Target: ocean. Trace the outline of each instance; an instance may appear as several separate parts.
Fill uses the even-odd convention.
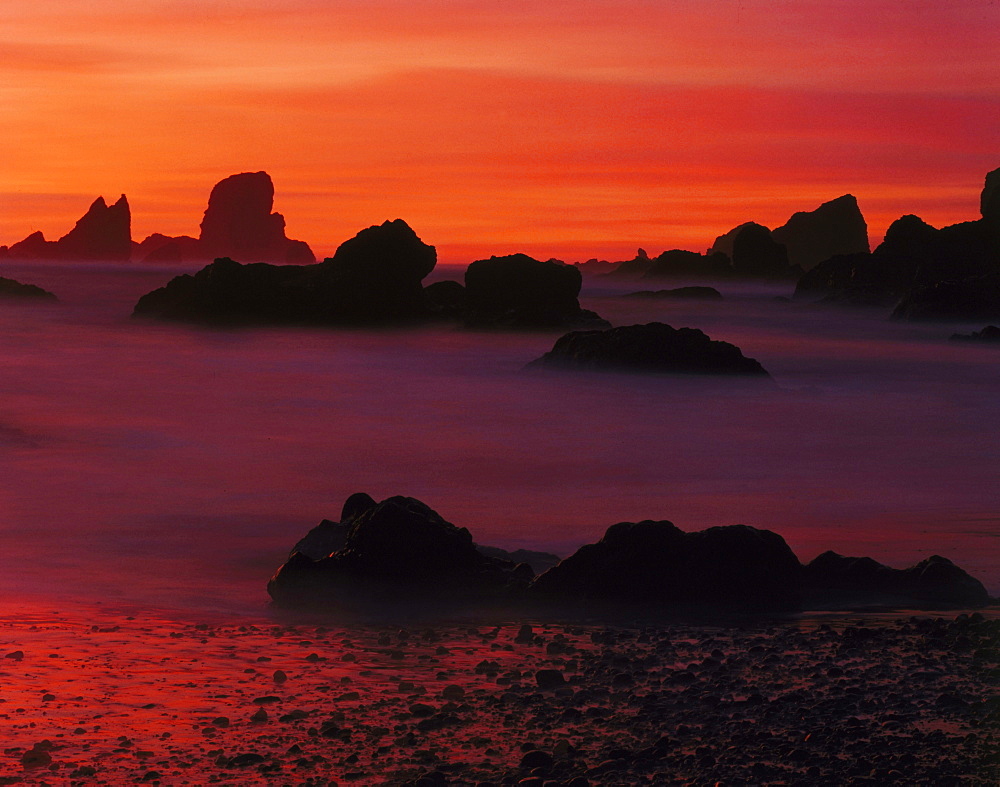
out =
[[[711,337],[735,343],[772,373],[773,382],[709,378],[523,371],[524,365],[551,348],[558,333],[484,333],[445,328],[383,331],[271,328],[224,330],[133,320],[130,312],[139,296],[167,282],[178,270],[132,265],[6,263],[0,275],[45,287],[60,296],[57,304],[2,302],[0,312],[0,592],[9,599],[104,601],[239,613],[260,611],[267,605],[266,582],[296,541],[323,518],[337,519],[344,499],[353,492],[417,497],[485,544],[569,553],[621,520],[668,519],[685,531],[739,523],[777,531],[804,562],[828,548],[904,567],[934,553],[950,558],[1000,595],[1000,347],[948,342],[949,334],[983,327],[890,322],[886,310],[858,310],[791,301],[792,285],[719,284],[722,301],[643,300],[622,297],[650,283],[588,279],[580,301],[617,325],[656,320],[705,330]],[[461,278],[461,270],[439,266],[435,278]]]

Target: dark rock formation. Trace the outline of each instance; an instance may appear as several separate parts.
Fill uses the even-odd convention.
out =
[[[994,325],[990,325],[985,327],[980,331],[967,334],[953,334],[949,340],[956,341],[990,343],[1000,343],[1000,327]]]
[[[98,197],[71,231],[54,243],[53,257],[64,259],[96,260],[107,261],[129,261],[132,249],[130,209],[125,195],[121,195],[118,201],[109,207],[102,197]]]
[[[752,222],[742,226],[733,241],[732,265],[733,275],[740,278],[752,278],[775,279],[790,277],[790,269],[787,249],[783,244],[776,241],[767,227]]]
[[[985,276],[943,281],[933,284],[915,287],[901,300],[892,313],[892,319],[932,321],[980,321],[984,322],[1000,320],[1000,273]]]
[[[733,272],[729,257],[719,253],[711,253],[704,256],[695,252],[677,249],[665,251],[651,261],[642,278],[668,278],[673,277],[717,279],[730,277]]]
[[[57,300],[54,294],[35,285],[29,284],[24,284],[9,278],[0,277],[0,299],[18,299],[41,300],[53,301]]]
[[[172,237],[154,233],[139,243],[133,251],[133,259],[148,263],[175,264],[205,259],[198,239],[188,236],[180,236]]]
[[[11,245],[8,250],[7,256],[11,259],[26,260],[30,260],[45,259],[49,258],[51,246],[54,245],[48,242],[41,231],[37,231],[32,233],[24,239]]]
[[[722,295],[717,289],[707,286],[688,286],[671,289],[655,290],[647,290],[628,293],[625,297],[657,299],[698,300],[722,300]]]
[[[585,546],[536,579],[531,588],[532,597],[575,603],[614,602],[645,607],[679,604],[719,605],[729,609],[758,609],[791,610],[799,606],[800,564],[780,535],[746,526],[718,527],[695,533],[685,533],[668,521],[646,521],[636,523],[620,523],[611,527],[598,543]]]
[[[608,275],[617,278],[638,278],[644,276],[648,271],[652,265],[652,261],[645,250],[640,248],[633,259],[623,261],[607,263],[610,267],[610,270],[599,270],[604,275]]]
[[[482,555],[475,547],[467,529],[456,527],[420,501],[404,497],[392,497],[372,506],[360,503],[352,519],[342,548],[324,559],[314,560],[300,552],[294,553],[268,583],[268,592],[277,603],[323,605],[349,601],[404,602],[421,599],[457,602],[498,600],[526,587],[532,576],[532,569]]]
[[[451,280],[443,280],[430,284],[423,289],[429,309],[434,316],[446,320],[460,320],[466,311],[467,305],[467,300],[465,288],[461,283]]]
[[[618,327],[602,331],[579,331],[569,333],[559,338],[551,351],[529,364],[528,368],[550,368],[691,374],[769,376],[756,360],[745,357],[739,348],[726,342],[712,340],[700,330],[688,328],[677,329],[662,323]]]
[[[934,555],[907,569],[893,569],[866,557],[845,557],[828,550],[803,568],[803,587],[806,604],[824,607],[863,606],[879,605],[899,607],[914,606],[923,609],[939,608],[980,607],[991,602],[983,585],[947,559]]]
[[[986,176],[983,191],[981,192],[980,209],[982,218],[995,245],[994,248],[1000,250],[1000,168],[990,171]]]
[[[424,243],[402,219],[396,219],[364,230],[339,246],[333,258],[326,259],[321,265],[323,278],[328,282],[335,312],[349,322],[357,324],[420,320],[430,317],[430,310],[421,282],[435,267],[437,257],[435,247]]]
[[[390,325],[409,324],[434,317],[419,280],[433,268],[437,256],[434,247],[423,243],[406,223],[397,219],[362,231],[339,247],[334,257],[319,264],[275,266],[264,263],[242,264],[227,258],[218,259],[194,275],[178,276],[165,286],[142,297],[136,305],[134,315],[222,324]]]
[[[80,260],[120,262],[129,260],[132,252],[130,209],[126,198],[123,194],[117,202],[108,207],[103,197],[98,197],[70,231],[57,241],[46,241],[42,232],[35,232],[9,248],[7,256],[11,259],[36,260]]]
[[[755,222],[747,222],[737,226],[716,238],[708,252],[710,254],[724,254],[727,258],[732,259],[735,239],[739,232]]]
[[[211,193],[201,226],[200,251],[205,258],[232,257],[249,262],[262,262],[304,264],[313,263],[316,259],[306,243],[289,239],[285,236],[285,219],[280,213],[272,213],[274,187],[269,175],[262,171],[230,176],[216,184]]]
[[[847,194],[825,203],[810,212],[797,212],[782,226],[771,231],[773,240],[786,246],[789,264],[808,270],[831,256],[868,252],[870,247],[866,223],[854,196]]]
[[[465,291],[467,302],[465,317],[466,325],[473,328],[540,329],[564,329],[568,327],[609,325],[594,313],[580,308],[578,298],[583,278],[577,268],[554,260],[540,261],[523,254],[515,254],[476,261],[468,266],[465,275]]]

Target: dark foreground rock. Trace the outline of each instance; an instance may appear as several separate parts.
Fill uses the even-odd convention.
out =
[[[52,293],[40,287],[30,284],[25,284],[9,278],[0,277],[0,299],[7,299],[48,301],[52,301],[56,300],[56,296]]]
[[[846,557],[828,550],[803,567],[803,589],[807,606],[843,609],[856,605],[864,606],[881,605],[892,607],[904,607],[911,605],[923,609],[975,608],[987,605],[991,601],[983,585],[944,557],[934,555],[907,569],[893,569],[867,557]]]
[[[738,347],[725,342],[712,340],[700,330],[689,328],[676,329],[666,324],[654,322],[648,324],[619,327],[601,331],[575,331],[560,337],[551,351],[529,364],[527,368],[600,370],[634,372],[768,377],[767,373],[757,361],[746,357]]]
[[[980,331],[967,334],[953,334],[950,338],[951,341],[958,341],[980,343],[1000,343],[1000,327],[994,325],[990,325],[985,327]]]
[[[552,260],[543,262],[521,253],[475,261],[469,265],[465,273],[465,322],[468,327],[490,329],[562,329],[574,327],[602,327],[610,325],[592,312],[581,309],[578,298],[582,284],[582,275],[577,267]]]
[[[782,538],[775,533],[746,526],[717,527],[694,533],[685,533],[666,520],[612,525],[598,543],[586,545],[535,580],[531,589],[535,598],[576,604],[617,603],[631,606],[710,605],[732,610],[794,610],[799,608],[799,562]]]
[[[341,549],[316,561],[301,552],[295,552],[268,583],[268,592],[277,603],[287,604],[332,605],[373,601],[403,602],[418,599],[460,604],[504,599],[525,588],[533,575],[530,567],[486,556],[476,549],[468,530],[456,527],[420,501],[396,496],[371,506],[362,498],[357,500],[358,506],[347,518],[348,527]]]
[[[981,583],[943,557],[934,556],[906,569],[892,569],[869,558],[844,557],[828,551],[804,567],[777,533],[740,524],[685,533],[667,521],[624,522],[611,526],[599,542],[585,545],[562,561],[550,553],[512,552],[475,545],[468,530],[452,525],[421,501],[397,496],[378,502],[362,492],[347,499],[339,522],[324,521],[301,539],[268,584],[268,593],[280,605],[344,610],[371,602],[403,606],[428,602],[467,609],[504,603],[512,609],[558,609],[571,614],[625,613],[639,615],[692,612],[736,613],[877,607],[936,609],[975,608],[992,603]]]
[[[924,321],[959,322],[1000,320],[1000,272],[989,275],[942,281],[927,285],[914,287],[899,302],[891,315],[893,319]]]

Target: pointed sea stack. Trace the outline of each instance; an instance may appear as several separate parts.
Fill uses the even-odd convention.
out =
[[[55,256],[61,259],[71,259],[127,262],[131,258],[132,248],[130,207],[124,194],[112,205],[108,206],[102,196],[97,198],[71,231],[54,243]]]

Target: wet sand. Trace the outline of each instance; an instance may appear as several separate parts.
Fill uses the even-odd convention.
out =
[[[995,612],[947,617],[813,617],[733,626],[676,624],[639,627],[518,620],[334,624],[258,618],[197,618],[86,605],[67,609],[10,605],[0,624],[0,784],[501,784],[554,785],[619,784],[863,784],[992,785],[1000,781],[1000,623]]]

